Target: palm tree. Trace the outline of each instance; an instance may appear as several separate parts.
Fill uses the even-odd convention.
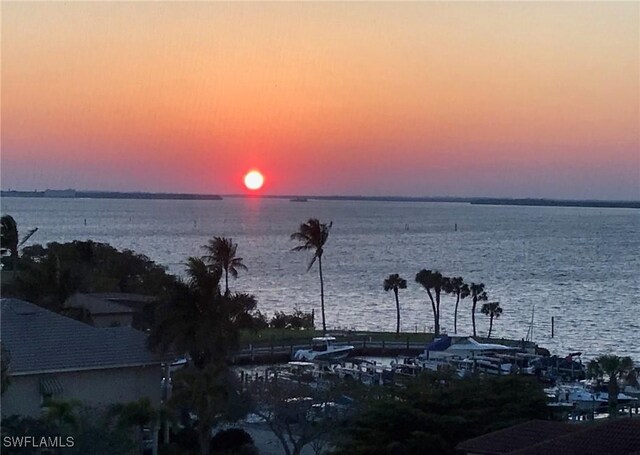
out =
[[[162,352],[188,353],[197,369],[202,369],[213,363],[224,363],[229,354],[239,347],[239,327],[244,319],[243,314],[255,308],[255,299],[245,294],[224,294],[220,293],[221,268],[210,269],[202,258],[189,258],[187,264],[187,282],[177,282],[158,310],[158,316],[149,338],[149,345],[152,349]]]
[[[321,308],[322,316],[323,334],[326,334],[326,321],[325,316],[324,293],[322,266],[322,256],[324,251],[324,247],[328,239],[329,233],[332,226],[332,221],[328,224],[321,223],[318,219],[312,218],[300,225],[299,230],[291,235],[291,240],[295,240],[302,243],[291,251],[302,251],[313,250],[314,254],[309,263],[307,269],[309,271],[317,259],[318,261],[321,297]]]
[[[233,278],[237,278],[239,270],[247,270],[242,257],[236,257],[237,247],[238,245],[234,243],[231,238],[219,237],[215,237],[208,242],[203,248],[209,253],[205,257],[209,265],[214,267],[218,267],[225,271],[225,294],[229,293],[228,281],[230,273]]]
[[[18,251],[19,247],[25,243],[39,228],[30,229],[20,242],[16,220],[10,215],[3,215],[0,219],[0,253],[4,255],[7,251],[10,255],[10,258],[12,270],[15,270],[19,255]]]
[[[455,278],[450,278],[445,281],[444,291],[449,294],[454,294],[456,297],[456,301],[454,313],[454,333],[458,334],[457,333],[457,319],[458,307],[461,299],[464,299],[470,295],[470,290],[468,285],[464,282],[462,277],[453,277]]]
[[[432,309],[434,317],[434,326],[435,336],[438,336],[440,332],[440,296],[447,279],[440,272],[422,269],[415,277],[415,281],[424,287],[428,295],[432,305]]]
[[[146,397],[136,401],[125,403],[118,403],[110,406],[108,413],[110,417],[116,417],[118,427],[125,429],[134,428],[136,429],[138,445],[142,454],[144,450],[144,428],[155,424],[159,417],[160,413],[153,406],[150,400]]]
[[[18,258],[18,247],[19,239],[18,235],[17,224],[12,216],[8,215],[3,215],[0,220],[1,226],[1,247],[2,253],[8,252],[11,258],[12,270],[15,270],[16,263]]]
[[[400,311],[398,293],[398,289],[406,289],[407,285],[406,280],[400,277],[399,274],[391,274],[388,278],[384,280],[384,290],[387,291],[393,290],[395,295],[397,315],[397,321],[396,334],[399,335],[400,331]]]
[[[618,382],[624,375],[628,375],[633,372],[634,368],[633,361],[630,357],[619,357],[615,355],[602,355],[588,363],[587,371],[588,377],[603,378],[604,374],[609,377],[608,389],[609,418],[617,417],[618,407],[618,399],[619,387]]]
[[[494,318],[498,319],[503,312],[503,310],[500,306],[500,303],[496,301],[497,302],[489,302],[484,304],[481,308],[481,313],[482,313],[490,317],[490,324],[487,338],[491,338],[492,329]]]
[[[210,453],[211,430],[224,421],[234,422],[244,417],[249,409],[250,404],[247,394],[242,392],[237,375],[225,364],[210,365],[203,369],[197,369],[190,367],[183,368],[177,372],[174,378],[172,395],[168,402],[169,409],[176,411],[182,409],[188,409],[197,416],[197,422],[195,428],[198,433],[198,440],[201,454],[205,455]]]
[[[478,301],[487,301],[488,298],[486,292],[484,291],[485,285],[482,283],[477,284],[472,282],[469,288],[471,297],[473,302],[472,307],[472,315],[473,335],[475,338],[476,334],[476,329],[475,314]]]

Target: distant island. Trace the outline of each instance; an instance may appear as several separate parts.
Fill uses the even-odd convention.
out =
[[[133,199],[156,200],[222,200],[222,197],[218,195],[182,193],[158,193],[136,192],[117,192],[95,191],[78,191],[71,189],[65,190],[26,191],[17,191],[13,190],[7,191],[1,191],[1,197],[17,197],[40,198],[70,198],[109,199]]]
[[[346,196],[338,195],[324,196],[302,195],[278,195],[231,194],[223,196],[233,198],[255,197],[271,199],[286,199],[297,202],[305,202],[315,200],[352,201],[393,202],[431,202],[464,203],[475,205],[544,206],[569,207],[618,208],[640,208],[640,201],[573,200],[521,198],[498,198],[432,197],[388,196]],[[79,191],[71,189],[61,190],[48,190],[41,191],[30,191],[2,190],[1,197],[60,198],[120,199],[173,200],[223,200],[221,195],[184,193],[115,192],[99,191]]]

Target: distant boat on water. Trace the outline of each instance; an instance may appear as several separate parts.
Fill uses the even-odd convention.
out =
[[[289,200],[292,202],[307,202],[308,200],[307,198],[301,197],[296,197]]]

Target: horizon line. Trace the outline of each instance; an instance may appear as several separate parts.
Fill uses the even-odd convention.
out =
[[[144,194],[167,195],[196,196],[216,196],[234,198],[308,198],[317,199],[336,198],[340,199],[397,200],[434,200],[438,199],[464,202],[474,200],[550,201],[563,202],[623,202],[640,203],[640,199],[620,199],[576,198],[546,197],[520,196],[468,196],[434,195],[399,195],[395,194],[385,195],[345,194],[266,194],[244,193],[213,193],[191,192],[161,191],[123,190],[105,190],[68,188],[60,189],[53,188],[28,190],[8,188],[10,189],[0,189],[2,193],[9,193],[14,192],[35,194],[50,191],[56,192],[73,191],[77,193],[122,194]]]

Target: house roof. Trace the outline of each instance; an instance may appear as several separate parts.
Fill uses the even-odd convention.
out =
[[[14,375],[112,368],[158,364],[166,360],[150,352],[146,347],[147,335],[129,327],[97,328],[47,310],[33,304],[16,299],[0,299],[1,310],[0,333],[3,345],[11,352],[10,372]]]
[[[91,294],[86,294],[76,293],[65,302],[65,305],[71,307],[85,307],[93,315],[124,314],[132,314],[136,312],[128,306],[113,302],[103,298],[97,297]]]
[[[536,444],[524,449],[512,452],[512,455],[631,455],[640,453],[640,419],[634,418],[626,418],[622,417],[601,422],[575,425],[581,430],[564,436]]]
[[[575,425],[572,425],[568,423],[538,420],[534,420],[500,430],[462,442],[456,447],[460,450],[474,453],[491,455],[506,454],[510,454],[517,450],[529,447],[535,444],[574,432],[579,428]]]
[[[533,455],[631,455],[640,453],[640,419],[621,418],[604,421],[574,424],[567,423],[535,420],[481,436],[461,443],[456,447],[460,450],[472,453],[485,454]]]

